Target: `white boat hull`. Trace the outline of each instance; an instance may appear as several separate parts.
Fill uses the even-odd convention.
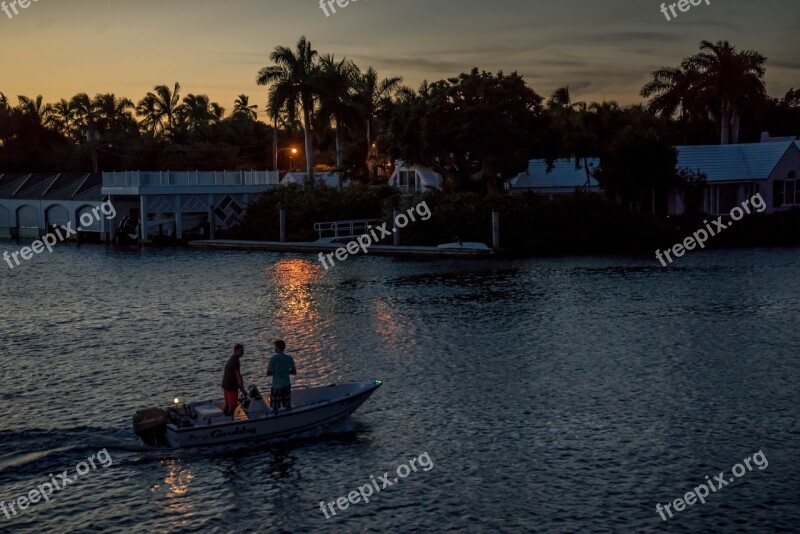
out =
[[[492,251],[486,244],[477,242],[456,242],[454,243],[439,244],[437,248],[441,249],[450,250],[454,249],[461,250],[486,251]]]
[[[346,418],[362,405],[381,384],[380,380],[373,383],[355,383],[339,384],[323,387],[292,390],[292,410],[281,409],[277,415],[272,412],[251,416],[218,418],[212,423],[204,423],[199,417],[183,422],[172,422],[166,425],[166,442],[170,447],[177,448],[212,445],[261,439],[280,438],[307,431]]]

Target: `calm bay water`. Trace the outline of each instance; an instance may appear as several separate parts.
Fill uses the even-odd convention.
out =
[[[0,512],[0,532],[178,532],[644,532],[664,529],[677,532],[796,531],[800,513],[798,330],[800,326],[800,250],[705,252],[683,258],[667,271],[650,258],[602,258],[423,262],[357,257],[326,273],[311,256],[166,250],[124,251],[91,246],[63,247],[13,270],[0,268],[0,497],[6,503],[105,448],[114,464],[90,472],[52,498],[8,519]],[[235,342],[246,344],[243,372],[246,383],[264,383],[269,340],[285,337],[299,367],[299,385],[382,378],[384,385],[349,421],[305,439],[180,451],[150,450],[139,445],[129,426],[135,409],[169,403],[172,398],[216,398],[223,365]],[[753,471],[663,524],[654,506],[670,502],[761,449],[769,462],[767,469]],[[318,506],[321,500],[333,501],[427,451],[434,465],[327,520]]]

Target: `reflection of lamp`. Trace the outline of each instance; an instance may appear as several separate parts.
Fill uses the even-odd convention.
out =
[[[186,494],[189,485],[193,479],[193,475],[189,468],[182,465],[180,461],[175,459],[169,459],[162,462],[162,467],[169,469],[164,479],[164,484],[168,489],[168,494],[178,496]],[[170,506],[175,513],[186,514],[191,513],[192,504],[186,501],[180,500],[170,500]]]

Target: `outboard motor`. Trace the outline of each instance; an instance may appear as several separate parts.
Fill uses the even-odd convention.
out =
[[[148,445],[167,445],[166,434],[166,427],[168,420],[168,415],[166,411],[160,408],[156,407],[137,411],[133,418],[133,431]]]

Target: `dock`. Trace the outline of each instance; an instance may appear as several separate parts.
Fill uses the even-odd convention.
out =
[[[229,240],[200,240],[188,242],[190,247],[205,249],[234,250],[304,253],[317,255],[321,252],[326,253],[334,252],[340,248],[344,248],[344,244],[336,243],[314,242],[284,242]],[[368,248],[368,255],[403,257],[434,258],[485,258],[494,256],[496,251],[489,249],[484,250],[465,248],[442,248],[426,246],[401,246],[373,245]],[[357,254],[361,255],[364,252],[360,248]]]

